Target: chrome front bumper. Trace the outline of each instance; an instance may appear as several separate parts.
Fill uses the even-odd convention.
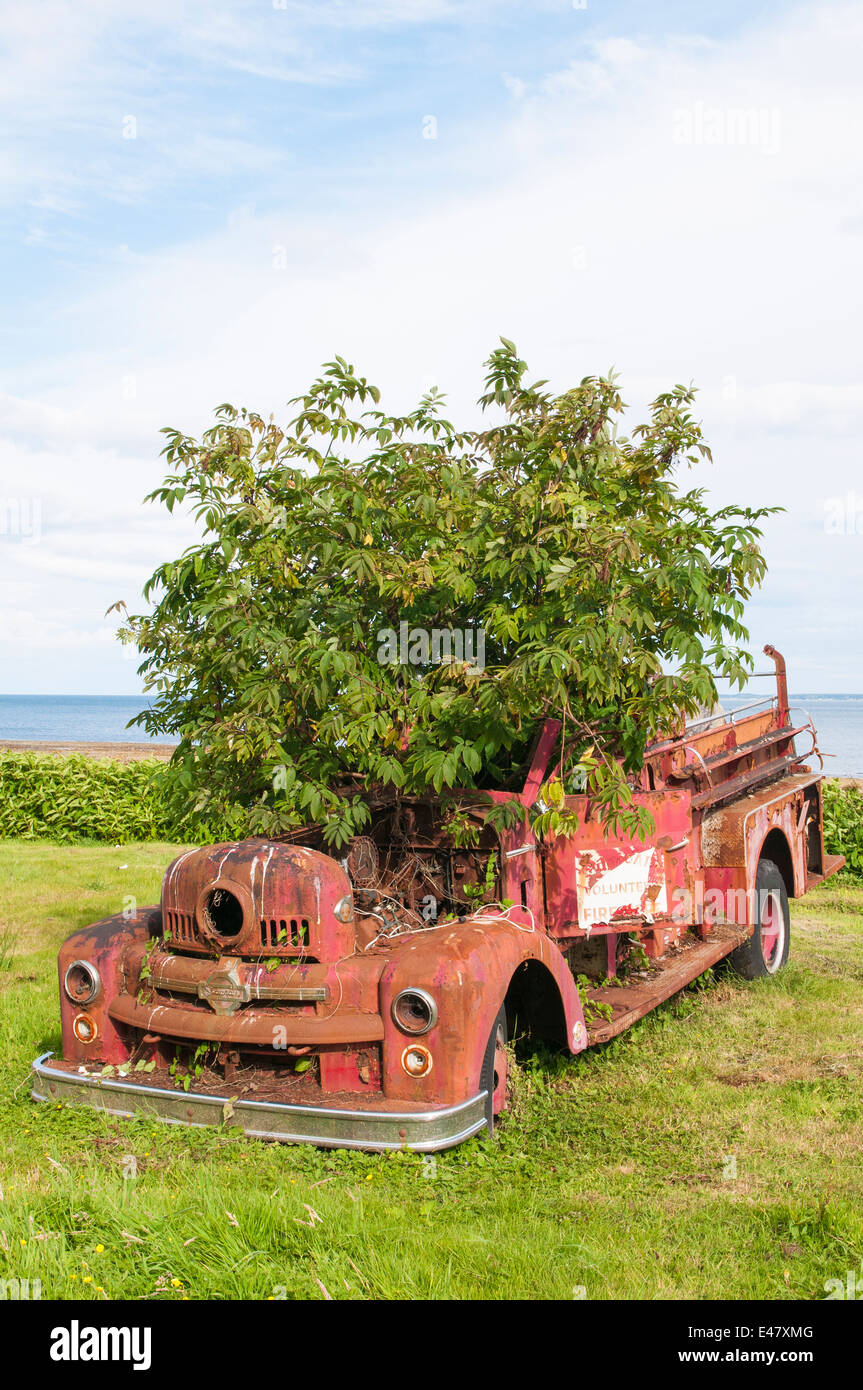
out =
[[[129,1082],[120,1078],[83,1075],[63,1071],[49,1065],[50,1051],[33,1061],[32,1099],[39,1101],[81,1103],[123,1118],[143,1117],[178,1125],[201,1126],[225,1124],[241,1128],[246,1135],[254,1138],[329,1147],[381,1151],[405,1149],[429,1153],[453,1147],[481,1131],[485,1125],[485,1091],[455,1106],[428,1111],[398,1112],[373,1109],[352,1110],[258,1101],[175,1090]]]

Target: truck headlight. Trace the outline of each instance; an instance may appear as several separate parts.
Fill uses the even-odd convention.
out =
[[[437,1022],[438,1012],[435,1000],[423,989],[404,989],[394,998],[391,1008],[392,1017],[397,1027],[406,1033],[419,1036],[428,1032]]]
[[[350,922],[353,917],[353,900],[352,895],[345,895],[336,903],[333,911],[335,916],[339,922],[346,923]]]
[[[95,999],[101,987],[101,981],[98,971],[95,966],[88,962],[80,959],[70,963],[64,975],[64,988],[69,1000],[78,1005],[87,1005]]]

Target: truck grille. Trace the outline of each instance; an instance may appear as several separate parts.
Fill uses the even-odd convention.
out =
[[[309,945],[309,919],[260,919],[262,946],[266,948],[291,948],[297,950],[302,950]]]
[[[196,921],[193,914],[169,910],[167,914],[167,924],[173,939],[179,943],[200,942],[200,937]]]
[[[260,922],[260,944],[266,950],[305,952],[310,943],[310,921],[306,918],[274,919],[262,918]],[[207,943],[200,933],[194,913],[190,913],[169,909],[165,915],[166,925],[172,943],[178,947],[204,947]]]

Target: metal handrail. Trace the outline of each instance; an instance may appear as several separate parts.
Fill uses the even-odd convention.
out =
[[[721,720],[732,723],[738,715],[762,705],[778,703],[778,697],[774,696],[765,697],[732,710],[716,714],[707,715],[685,726],[687,733],[703,724]]]
[[[789,710],[794,709],[801,711],[804,713],[810,725],[814,728],[814,721],[810,713],[806,707],[798,704],[789,705]]]
[[[713,788],[713,782],[711,774],[704,759],[697,749],[693,748],[689,744],[685,744],[684,749],[685,753],[693,754],[699,761],[706,777],[710,788]]]
[[[824,770],[824,758],[818,745],[818,738],[813,719],[811,715],[806,707],[797,704],[793,705],[789,705],[789,716],[792,709],[800,711],[805,715],[808,721],[808,727],[801,731],[811,734],[812,740],[812,748],[804,753],[798,755],[801,760],[814,755],[818,757],[820,766],[820,770]]]
[[[656,752],[664,747],[685,742],[692,730],[713,722],[734,723],[737,716],[749,710],[765,705],[778,704],[778,697],[774,696],[764,697],[732,711],[727,711],[717,714],[709,714],[685,726],[684,730],[677,736],[649,744],[645,751]]]

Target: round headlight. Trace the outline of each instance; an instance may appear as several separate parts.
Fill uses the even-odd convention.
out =
[[[393,1001],[391,1010],[393,1021],[404,1032],[414,1035],[421,1035],[429,1031],[437,1023],[438,1013],[434,999],[423,989],[407,989],[400,992]]]
[[[404,1069],[410,1076],[421,1077],[427,1074],[432,1069],[432,1056],[426,1048],[417,1044],[408,1047],[403,1051],[401,1060]]]
[[[64,976],[64,988],[67,995],[72,1002],[79,1005],[85,1005],[91,1003],[96,997],[101,987],[100,976],[95,966],[85,960],[75,960],[68,967]]]
[[[353,917],[353,900],[351,895],[344,895],[336,904],[333,910],[335,916],[339,922],[346,923],[350,922]]]

